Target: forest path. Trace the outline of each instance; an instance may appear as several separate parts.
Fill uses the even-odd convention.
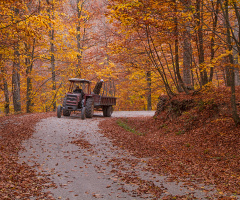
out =
[[[98,126],[99,122],[105,118],[96,115],[91,119],[81,120],[79,115],[59,118],[56,117],[48,118],[41,121],[36,125],[36,129],[32,138],[22,143],[26,150],[19,153],[19,158],[20,162],[25,162],[29,165],[35,167],[37,171],[45,174],[49,174],[49,178],[58,186],[55,188],[49,188],[50,193],[55,199],[84,200],[99,198],[100,199],[154,199],[153,193],[148,188],[158,188],[161,197],[171,195],[175,196],[180,195],[194,196],[202,200],[206,195],[206,190],[194,190],[190,187],[188,188],[182,183],[169,182],[165,176],[160,176],[156,174],[152,174],[144,169],[146,159],[140,159],[133,156],[128,152],[112,145],[111,141],[100,133]],[[112,117],[123,117],[154,116],[154,111],[139,111],[129,112],[114,112]],[[71,142],[78,140],[75,144]]]

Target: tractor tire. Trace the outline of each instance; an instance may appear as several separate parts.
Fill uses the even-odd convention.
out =
[[[84,106],[81,110],[81,118],[83,121],[86,117],[86,108]]]
[[[102,108],[103,112],[103,116],[106,117],[107,117],[107,107],[105,106]]]
[[[111,116],[113,112],[113,107],[111,106],[104,106],[103,109],[103,116],[106,117],[111,117]]]
[[[61,118],[62,108],[62,106],[60,104],[57,108],[57,117],[60,118]]]
[[[62,109],[63,115],[64,116],[70,116],[71,112],[71,111],[64,109]],[[64,97],[63,104],[63,108],[64,106],[65,108],[66,104],[67,97]]]
[[[108,106],[107,109],[106,113],[107,111],[107,117],[111,117],[111,116],[113,112],[113,107],[112,106]]]
[[[94,113],[94,109],[93,98],[88,98],[86,102],[86,117],[88,118],[92,118]]]
[[[63,109],[63,116],[70,116],[71,112],[69,110]]]

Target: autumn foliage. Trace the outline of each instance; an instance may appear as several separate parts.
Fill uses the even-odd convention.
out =
[[[172,97],[180,93],[191,93],[195,90],[201,89],[205,84],[212,84],[220,87],[224,86],[231,87],[232,94],[231,99],[231,107],[235,124],[239,123],[238,111],[236,110],[235,85],[239,85],[239,66],[238,62],[239,48],[239,2],[226,0],[200,0],[188,1],[182,0],[160,1],[127,1],[111,0],[107,2],[98,0],[92,1],[85,1],[77,0],[73,1],[65,0],[60,2],[56,1],[38,1],[34,0],[20,1],[11,0],[6,2],[1,1],[0,50],[0,64],[1,68],[0,83],[0,103],[2,113],[25,112],[39,112],[55,110],[57,104],[61,104],[66,91],[68,78],[79,77],[91,80],[94,84],[100,79],[114,83],[117,90],[118,103],[115,110],[145,110],[156,109],[159,95],[165,94]]]

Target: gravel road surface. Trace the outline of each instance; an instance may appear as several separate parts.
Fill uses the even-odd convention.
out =
[[[152,194],[138,194],[138,185],[124,181],[119,177],[119,173],[124,174],[130,173],[142,180],[150,182],[162,189],[162,196],[173,195],[193,195],[203,200],[206,195],[206,190],[194,190],[183,185],[182,183],[168,182],[166,177],[153,174],[144,170],[145,163],[145,159],[139,159],[134,157],[127,152],[112,145],[111,141],[100,133],[98,126],[99,122],[104,119],[100,114],[95,116],[91,119],[81,120],[79,115],[59,118],[55,117],[45,119],[38,123],[32,138],[24,142],[25,151],[20,152],[19,156],[20,162],[25,162],[31,166],[35,166],[38,172],[45,174],[49,174],[50,179],[58,186],[55,188],[50,188],[51,196],[57,199],[81,200],[102,199],[110,200],[119,199],[153,199]],[[151,116],[155,115],[153,111],[123,111],[119,112],[115,111],[111,117],[126,117]],[[80,138],[80,145],[71,143]],[[134,161],[134,168],[129,161],[129,160]],[[32,199],[36,199],[34,196]]]

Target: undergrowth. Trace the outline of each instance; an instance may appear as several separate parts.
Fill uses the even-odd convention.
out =
[[[119,126],[123,128],[127,131],[135,134],[141,136],[142,136],[146,134],[139,132],[134,129],[136,128],[131,128],[128,124],[124,122],[120,119],[119,118],[116,122]]]

